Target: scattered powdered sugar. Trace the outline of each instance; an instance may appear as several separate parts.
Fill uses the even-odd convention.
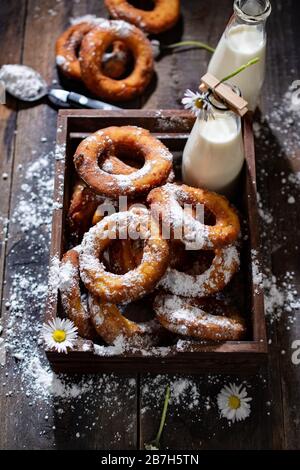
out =
[[[58,257],[59,256],[55,256],[50,259],[49,274],[49,294],[51,297],[55,297],[57,293],[58,289],[60,285],[60,261]]]
[[[74,284],[74,278],[76,274],[77,270],[75,266],[69,261],[68,261],[64,263],[61,263],[59,271],[59,288],[64,291],[69,290]]]
[[[264,292],[264,298],[265,312],[270,323],[271,324],[282,319],[288,324],[292,324],[295,319],[295,315],[300,307],[300,300],[294,282],[295,273],[292,271],[287,271],[283,277],[279,278],[274,275],[268,268],[262,266],[254,256],[252,263],[252,269],[254,285],[256,286],[256,293],[258,293],[257,287]]]
[[[151,42],[152,52],[153,50],[153,55],[154,59],[156,59],[160,56],[161,50],[160,45],[160,41],[155,39],[153,39],[149,42]]]
[[[7,91],[13,95],[21,99],[26,100],[32,100],[40,98],[46,90],[46,85],[40,74],[31,68],[23,65],[13,64],[8,64],[2,66],[0,70],[0,80],[4,82]]]
[[[65,57],[61,55],[57,55],[56,58],[56,64],[59,66],[61,66],[65,64],[66,63],[66,59]]]
[[[73,25],[86,22],[86,23],[90,23],[100,27],[103,29],[115,31],[117,35],[121,38],[125,38],[130,35],[134,28],[131,24],[125,21],[121,20],[110,20],[103,18],[96,17],[95,15],[86,15],[70,19],[70,23]]]
[[[104,18],[100,18],[95,15],[89,14],[81,16],[77,17],[74,17],[70,18],[70,24],[72,25],[76,25],[82,23],[91,23],[95,25],[101,25],[102,23],[106,24],[110,23],[108,22],[110,21]]]
[[[261,117],[261,121],[255,123],[254,131],[257,138],[264,141],[268,149],[268,155],[272,152],[274,157],[283,157],[287,154],[289,158],[296,158],[300,142],[300,108],[299,99],[296,99],[296,94],[293,85],[291,85],[283,96],[279,100],[278,97],[272,100],[272,111]],[[272,139],[271,132],[279,140]],[[280,141],[280,147],[277,142]]]
[[[262,285],[263,279],[263,275],[261,271],[261,268],[259,262],[257,258],[258,255],[257,250],[252,249],[251,253],[252,265],[252,280],[255,288],[263,286]]]
[[[141,389],[143,400],[143,404],[142,415],[154,409],[157,410],[161,409],[164,398],[167,382],[170,386],[170,409],[174,408],[176,410],[192,410],[197,416],[197,420],[198,420],[204,404],[205,397],[201,394],[199,380],[195,380],[187,376],[183,377],[177,376],[167,378],[167,376],[159,375],[146,377],[143,381]]]
[[[65,158],[66,148],[66,144],[57,144],[55,150],[55,159],[58,160],[63,160]]]
[[[48,281],[45,268],[48,264],[48,257],[51,229],[54,158],[54,152],[36,157],[35,161],[22,171],[23,185],[24,185],[12,211],[10,226],[15,226],[20,233],[17,243],[9,247],[7,263],[11,278],[9,291],[5,292],[3,302],[6,312],[1,322],[0,355],[0,364],[4,366],[8,359],[14,362],[3,375],[2,392],[8,399],[14,399],[21,395],[32,409],[36,425],[40,427],[40,434],[48,438],[53,433],[52,442],[55,442],[55,424],[59,424],[68,410],[70,401],[72,409],[80,404],[84,394],[84,407],[81,412],[85,420],[85,428],[80,430],[82,435],[93,431],[96,423],[99,428],[119,418],[122,408],[120,404],[124,399],[132,403],[135,410],[135,398],[136,382],[134,378],[123,378],[112,375],[86,375],[78,379],[55,374],[51,369],[43,353],[43,347],[40,336],[41,326],[48,293]],[[54,294],[58,286],[59,277],[59,259],[55,257],[51,260],[50,289]],[[42,410],[48,410],[45,416],[45,429],[35,413],[41,414]],[[99,410],[109,410],[104,423],[99,422]],[[82,416],[75,416],[74,423],[74,435],[81,423]],[[13,254],[17,251],[22,254],[22,264]],[[26,200],[30,205],[30,212],[26,208]],[[132,426],[132,420],[128,417],[128,426]],[[48,426],[52,420],[53,428]],[[9,388],[11,381],[14,388]],[[11,426],[15,425],[12,419]],[[64,274],[62,278],[66,281]]]
[[[266,315],[270,325],[276,325],[278,321],[283,322],[285,326],[289,330],[300,308],[300,302],[295,273],[289,265],[286,270],[280,266],[280,273],[276,272],[278,266],[277,257],[281,258],[281,250],[285,253],[293,252],[297,258],[299,246],[293,242],[289,243],[291,230],[290,223],[283,219],[283,214],[278,209],[277,202],[269,199],[270,183],[274,186],[281,196],[281,203],[291,206],[286,209],[291,213],[292,209],[299,197],[300,183],[300,173],[297,169],[297,158],[299,158],[300,134],[300,107],[299,98],[296,99],[294,86],[292,84],[282,97],[269,97],[272,101],[272,110],[264,116],[260,116],[254,123],[254,133],[256,138],[257,160],[258,200],[261,231],[261,244],[260,249],[263,259],[259,262],[256,258],[256,253],[252,253],[252,274],[256,286],[264,290]],[[270,255],[273,256],[275,267],[270,267]]]
[[[109,346],[94,345],[95,354],[101,356],[105,356],[109,357],[110,356],[114,356],[123,354],[126,350],[127,345],[126,342],[125,338],[121,335],[115,339],[115,340],[113,345]]]
[[[43,155],[28,166],[21,187],[21,192],[18,198],[17,205],[11,217],[11,223],[20,223],[20,230],[23,232],[29,232],[32,237],[37,234],[37,228],[51,223],[53,204],[53,189],[54,185],[53,174],[53,164],[50,177],[49,176],[49,163],[53,162],[53,154],[51,151],[48,155]]]
[[[112,28],[120,38],[125,38],[129,36],[132,32],[134,28],[133,25],[125,21],[121,20],[112,20],[111,22],[111,26]]]

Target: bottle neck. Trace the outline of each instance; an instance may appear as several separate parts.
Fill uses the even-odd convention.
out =
[[[269,0],[234,0],[234,13],[229,22],[225,31],[225,37],[229,37],[232,31],[238,32],[242,34],[245,33],[243,37],[243,41],[249,41],[261,48],[261,44],[266,44],[266,21],[271,11],[271,5]],[[235,41],[233,46],[236,48],[241,48],[239,42]],[[233,38],[233,42],[235,37],[234,34]]]
[[[240,24],[242,23],[250,25],[264,25],[271,12],[271,5],[269,0],[234,0],[234,15],[236,19]]]
[[[239,115],[234,112],[229,108],[227,106],[225,103],[212,94],[209,97],[209,101],[212,108],[213,116],[215,116],[211,119],[216,122],[220,119],[222,120],[227,119],[236,123],[237,133],[238,133],[241,127],[241,119]],[[238,88],[228,84],[240,97],[241,95],[240,91]]]

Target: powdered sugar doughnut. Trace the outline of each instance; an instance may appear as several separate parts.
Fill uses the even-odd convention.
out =
[[[120,195],[125,195],[131,197],[137,197],[146,193],[155,186],[165,183],[172,169],[172,155],[164,145],[159,140],[152,136],[148,130],[142,128],[131,126],[123,126],[119,127],[110,127],[100,130],[83,140],[79,145],[74,156],[74,162],[77,172],[86,183],[97,193],[114,198]],[[143,166],[128,174],[113,174],[105,170],[105,161],[108,155],[117,157],[119,152],[122,153],[127,152],[138,162],[142,162]]]
[[[157,220],[162,219],[162,224],[164,232],[169,229],[173,238],[182,240],[188,249],[209,249],[217,247],[225,246],[234,242],[238,237],[240,230],[240,225],[238,217],[235,211],[224,196],[203,189],[190,187],[186,185],[167,184],[163,186],[152,190],[147,197],[147,201],[151,206],[152,213]],[[195,218],[195,208],[200,209],[208,210],[214,215],[216,220],[214,225],[207,225],[201,220]],[[200,216],[204,214],[200,210]]]
[[[107,344],[111,345],[121,336],[128,342],[145,346],[157,342],[158,334],[162,328],[156,319],[142,323],[136,323],[126,318],[122,313],[122,308],[115,304],[104,302],[90,294],[88,297],[91,320],[98,335],[102,337]]]
[[[137,164],[139,162],[135,161],[130,161],[130,165],[124,162],[118,158],[114,156],[108,156],[108,158],[103,162],[102,169],[108,173],[115,174],[124,175],[128,175],[134,173],[139,168]],[[171,183],[174,182],[175,178],[175,173],[173,169],[174,168],[172,168],[166,181]]]
[[[235,246],[230,246],[225,248],[217,248],[214,250],[215,254],[210,267],[204,272],[200,274],[189,274],[177,270],[173,268],[169,268],[160,283],[161,287],[174,294],[186,297],[207,297],[222,290],[229,282],[238,269],[239,267],[239,254]]]
[[[81,72],[80,63],[78,57],[79,50],[84,36],[90,32],[95,26],[102,24],[107,24],[107,20],[90,16],[91,17],[84,21],[72,25],[61,35],[59,37],[56,42],[56,64],[63,74],[68,78],[75,80],[81,80]],[[129,53],[128,49],[124,43],[120,41],[115,41],[112,46],[112,52],[103,54],[102,67],[104,74],[114,79],[117,79],[122,76],[125,72],[128,60],[129,60]]]
[[[80,267],[81,277],[87,289],[93,294],[106,301],[115,303],[126,302],[137,299],[151,291],[166,271],[169,259],[169,249],[167,241],[162,238],[157,227],[154,223],[150,223],[149,214],[142,214],[131,211],[117,213],[105,218],[87,232],[82,241],[82,251],[80,255]],[[122,275],[115,274],[107,271],[103,263],[99,260],[105,249],[109,246],[113,239],[125,239],[129,236],[131,238],[135,237],[143,239],[144,243],[143,254],[141,262],[136,268]]]
[[[154,0],[155,7],[152,10],[148,11],[136,8],[127,1],[125,0],[105,0],[105,3],[110,13],[114,18],[126,20],[149,33],[156,34],[160,33],[169,29],[175,25],[179,18],[180,12],[180,0]]]
[[[60,272],[60,277],[59,288],[62,302],[65,312],[69,318],[77,326],[79,335],[82,337],[91,339],[95,336],[95,332],[90,321],[90,317],[87,306],[87,298],[85,304],[84,297],[81,295],[79,282],[80,278],[79,273],[79,249],[72,249],[65,253],[61,261]]]
[[[81,75],[80,64],[76,52],[79,48],[81,44],[83,37],[95,27],[95,24],[88,22],[84,22],[69,27],[64,33],[60,35],[56,42],[56,64],[63,74],[68,78],[76,80],[81,80]]]
[[[154,67],[153,53],[150,41],[146,37],[143,32],[134,26],[122,21],[108,21],[94,28],[87,34],[83,38],[79,54],[80,60],[81,76],[84,83],[89,90],[95,95],[110,101],[125,101],[130,100],[142,94],[152,78]],[[101,64],[106,50],[114,41],[122,41],[132,54],[134,61],[134,67],[129,76],[119,80],[112,79],[104,74]]]
[[[216,341],[237,341],[242,339],[246,331],[245,322],[241,316],[235,311],[223,303],[219,302],[214,299],[188,299],[177,296],[161,293],[156,296],[153,307],[156,313],[157,318],[163,327],[174,333],[192,337],[203,340]]]
[[[100,196],[96,194],[82,181],[78,181],[74,186],[73,193],[71,199],[67,217],[70,229],[72,236],[79,240],[83,235],[87,231],[91,225],[93,215],[99,204],[103,203],[105,198]]]

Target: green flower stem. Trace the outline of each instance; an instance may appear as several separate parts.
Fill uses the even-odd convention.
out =
[[[189,46],[195,46],[206,50],[212,53],[216,50],[215,49],[204,43],[199,41],[194,41],[190,40],[192,41],[184,41],[175,43],[170,45],[164,46],[162,46],[163,48],[168,49],[173,49],[178,47]]]
[[[155,439],[149,443],[145,443],[144,446],[146,450],[158,450],[160,446],[160,439],[164,428],[170,397],[170,387],[171,386],[167,385],[165,395],[164,403],[159,427],[158,432]]]
[[[259,57],[256,57],[254,58],[245,64],[244,64],[237,69],[233,72],[222,79],[221,78],[221,82],[223,82],[227,81],[238,74],[243,71],[250,66],[255,64],[260,61]]]
[[[155,442],[157,446],[158,447],[165,423],[167,413],[170,397],[170,386],[168,385],[166,389],[166,391],[163,409],[160,424],[159,429],[157,435],[155,439]]]

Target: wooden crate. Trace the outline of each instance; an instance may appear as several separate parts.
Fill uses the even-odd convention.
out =
[[[95,354],[92,342],[79,339],[75,349],[67,354],[61,354],[47,349],[46,353],[51,365],[55,371],[74,372],[111,372],[134,373],[138,372],[171,373],[190,373],[213,372],[240,373],[253,372],[264,363],[267,357],[267,349],[263,294],[260,288],[254,284],[252,276],[251,250],[256,250],[256,259],[259,255],[258,236],[258,222],[256,188],[255,159],[251,117],[246,117],[244,121],[244,141],[246,161],[240,180],[239,199],[235,201],[246,221],[249,232],[248,240],[243,243],[243,259],[241,271],[245,296],[245,315],[248,320],[248,335],[245,341],[202,344],[192,340],[181,343],[179,348],[175,344],[167,349],[154,349],[145,355],[142,351],[127,352],[116,356],[104,356]],[[78,143],[85,137],[99,129],[112,125],[137,125],[148,129],[168,147],[177,159],[181,158],[183,148],[194,121],[193,117],[184,111],[174,110],[151,111],[135,110],[105,111],[85,110],[63,110],[59,112],[58,122],[54,200],[57,208],[54,212],[52,229],[51,258],[62,255],[66,245],[65,228],[66,214],[68,209],[74,176],[73,155]],[[63,314],[58,294],[49,296],[46,312],[46,320]]]

